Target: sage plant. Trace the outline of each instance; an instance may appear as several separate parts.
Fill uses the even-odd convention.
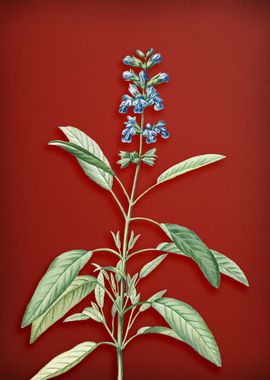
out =
[[[159,176],[153,185],[137,196],[136,189],[141,166],[146,165],[153,166],[156,162],[156,147],[144,151],[143,144],[152,145],[159,139],[169,139],[169,133],[164,120],[158,120],[154,123],[146,122],[145,116],[148,109],[152,108],[159,113],[164,107],[163,100],[156,88],[169,80],[169,74],[161,73],[151,76],[151,69],[162,61],[162,56],[151,49],[145,53],[136,49],[136,55],[124,57],[123,63],[131,68],[123,73],[123,79],[129,83],[128,94],[123,95],[119,110],[121,114],[128,114],[122,133],[122,142],[128,144],[134,139],[138,139],[138,151],[121,151],[118,163],[123,168],[135,169],[131,191],[127,190],[113,169],[97,143],[79,129],[69,126],[60,128],[69,141],[52,140],[49,144],[63,149],[75,157],[86,175],[110,194],[120,209],[124,220],[124,230],[112,232],[114,246],[109,248],[77,249],[62,253],[51,264],[38,285],[28,305],[23,318],[22,327],[31,326],[31,343],[65,315],[84,298],[90,296],[88,306],[79,313],[71,314],[65,318],[64,322],[82,321],[82,323],[96,322],[104,326],[108,333],[109,340],[105,342],[86,341],[57,356],[42,368],[32,379],[36,380],[52,378],[62,374],[78,364],[94,350],[103,345],[110,345],[116,349],[118,364],[118,380],[123,380],[123,352],[132,340],[144,334],[158,334],[167,336],[189,345],[202,356],[217,366],[221,366],[220,353],[214,337],[199,313],[188,304],[175,298],[164,297],[166,290],[160,290],[146,300],[138,292],[138,284],[162,263],[169,254],[188,257],[196,263],[207,280],[217,289],[220,284],[220,272],[247,286],[247,278],[235,262],[215,250],[208,248],[195,232],[178,224],[162,223],[143,216],[134,216],[134,209],[138,202],[150,191],[164,183],[184,174],[223,159],[224,155],[214,154],[205,154],[189,158],[169,168]],[[153,248],[133,249],[140,236],[133,233],[132,224],[140,221],[148,222],[164,232],[165,241]],[[136,333],[132,332],[132,327],[136,319],[150,307],[162,316],[167,324],[163,326],[153,326],[141,327]],[[143,254],[156,251],[157,257],[144,265],[138,273],[129,273],[128,262]],[[116,256],[115,266],[101,266],[92,260],[97,252],[107,252]],[[86,275],[79,275],[80,270],[92,261],[93,273]],[[104,313],[104,302],[111,302],[111,314]],[[126,201],[120,201],[118,191],[123,191]]]

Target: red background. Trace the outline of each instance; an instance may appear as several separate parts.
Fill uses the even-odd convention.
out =
[[[159,289],[168,288],[167,295],[188,302],[201,313],[215,336],[222,354],[223,368],[216,368],[186,346],[169,338],[151,335],[138,338],[125,351],[125,379],[238,379],[269,379],[269,369],[267,360],[269,315],[267,306],[269,269],[268,186],[269,114],[269,1],[162,1],[1,1],[1,45],[2,51],[1,77],[2,223],[2,308],[1,312],[2,354],[1,377],[8,379],[27,379],[54,356],[85,340],[102,341],[108,337],[99,324],[84,322],[65,325],[60,322],[50,329],[31,347],[28,342],[30,331],[19,328],[24,310],[35,287],[51,261],[65,250],[79,248],[90,249],[113,244],[108,232],[122,227],[121,215],[107,192],[88,180],[69,154],[46,145],[49,140],[62,137],[57,125],[72,125],[82,129],[98,142],[125,182],[129,187],[132,168],[121,171],[115,163],[120,149],[136,149],[136,145],[126,146],[120,143],[120,135],[125,117],[117,113],[119,101],[127,86],[121,78],[122,67],[121,58],[138,48],[145,50],[151,47],[162,53],[164,60],[160,68],[171,75],[171,82],[159,88],[165,103],[165,110],[148,118],[154,121],[165,118],[172,137],[157,144],[159,158],[154,169],[143,167],[138,192],[152,184],[160,173],[171,165],[193,155],[208,153],[226,154],[228,159],[160,186],[139,203],[135,214],[150,217],[161,222],[175,222],[195,230],[210,247],[224,253],[237,262],[249,277],[250,289],[223,276],[219,291],[212,288],[192,261],[172,255],[143,284],[141,290],[146,298]],[[116,375],[116,354],[110,347],[100,348],[76,368],[61,377],[67,379],[114,379]],[[138,247],[152,246],[164,240],[164,235],[152,226],[137,223],[134,230],[143,234]],[[151,309],[139,319],[135,328],[162,323],[161,318]],[[156,255],[147,253],[132,261],[130,271],[136,270]],[[109,255],[97,254],[94,260],[102,264],[115,262]]]

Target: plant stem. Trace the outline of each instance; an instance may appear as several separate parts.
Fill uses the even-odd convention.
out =
[[[123,378],[123,352],[121,347],[121,350],[118,346],[117,351],[117,355],[118,371],[118,376],[117,378],[118,380],[122,380]]]
[[[153,185],[147,189],[142,193],[135,199],[133,204],[135,205],[139,200],[151,190],[155,188],[155,187],[159,185],[159,183],[157,183]]]
[[[110,189],[110,192],[111,194],[115,200],[124,217],[125,218],[126,218],[126,214],[122,205],[118,198],[112,189]]]
[[[118,365],[118,380],[122,380],[123,378],[123,330],[124,316],[123,312],[124,304],[125,281],[122,277],[120,285],[120,308],[121,312],[118,313],[118,328],[117,337],[118,347],[117,351]],[[133,183],[131,191],[131,194],[129,198],[129,204],[127,213],[125,219],[125,223],[123,241],[122,259],[123,263],[123,271],[125,272],[126,268],[127,250],[128,240],[129,226],[131,218],[134,199],[138,177],[140,169],[141,161],[139,161],[136,167]],[[142,132],[140,135],[139,158],[141,158],[142,154]],[[143,130],[144,120],[144,113],[142,113],[141,118],[141,131]]]
[[[117,180],[125,195],[128,201],[130,200],[130,199],[125,187],[122,182],[118,177],[118,176],[115,175],[115,179]]]
[[[160,224],[157,222],[149,218],[141,217],[134,217],[129,220],[131,221],[139,221],[137,220],[147,221],[156,225],[159,227],[160,227]]]
[[[130,254],[129,254],[127,259],[129,259],[135,255],[138,255],[136,254],[147,252],[154,251],[158,250],[155,248],[146,248],[144,249],[140,249],[142,250],[135,251]]]

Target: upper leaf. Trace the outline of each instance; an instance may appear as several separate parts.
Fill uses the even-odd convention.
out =
[[[157,182],[157,183],[161,183],[168,180],[172,179],[185,173],[199,168],[215,162],[225,158],[225,156],[217,154],[203,154],[205,155],[201,155],[190,158],[179,163],[171,167],[164,172],[158,177]]]
[[[66,127],[59,127],[66,136],[71,143],[75,143],[94,155],[104,163],[107,167],[111,168],[108,160],[105,156],[97,143],[83,132],[76,128],[70,126]],[[112,187],[113,181],[113,176],[109,173],[97,167],[79,159],[79,163],[86,174],[90,178],[99,185],[105,189],[109,191]]]
[[[96,278],[92,276],[77,276],[65,291],[53,304],[49,309],[32,323],[31,336],[30,342],[32,343],[53,324],[61,318],[72,308],[77,304],[85,297],[95,288],[96,284]]]
[[[140,272],[140,278],[143,278],[150,274],[165,258],[168,255],[166,254],[159,256],[145,265],[143,267]]]
[[[221,360],[218,347],[212,334],[202,318],[191,306],[181,301],[171,298],[160,298],[152,304],[152,307],[161,314],[169,325],[178,336],[181,339],[192,347],[202,356],[218,366],[221,366]]]
[[[77,345],[71,349],[57,356],[53,359],[40,370],[35,376],[30,379],[32,380],[43,380],[53,378],[62,374],[66,372],[78,364],[99,345],[94,342],[84,342],[78,345]]]
[[[55,140],[48,143],[51,145],[57,146],[65,150],[73,155],[78,159],[89,164],[93,165],[102,170],[112,175],[114,175],[114,173],[110,167],[106,165],[103,161],[97,158],[96,156],[89,152],[85,149],[74,143],[62,141],[60,140]]]
[[[247,286],[249,286],[248,280],[243,272],[235,262],[224,255],[216,251],[211,249],[211,251],[214,255],[217,261],[217,263],[219,267],[220,272]],[[160,243],[157,247],[156,249],[161,251],[168,252],[185,256],[187,255],[180,251],[174,243]]]
[[[161,224],[161,227],[164,231],[172,240],[176,245],[180,251],[193,259],[198,265],[207,279],[214,287],[218,288],[220,284],[220,274],[218,265],[215,257],[212,252],[208,248],[194,232],[182,226],[174,224]]]
[[[92,255],[92,251],[78,250],[71,250],[60,255],[52,262],[47,271],[39,283],[28,305],[23,318],[22,327],[25,327],[30,324],[47,310],[62,293],[63,293],[79,272],[88,261]]]

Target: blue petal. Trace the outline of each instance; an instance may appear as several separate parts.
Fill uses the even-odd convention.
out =
[[[166,139],[170,137],[170,135],[168,131],[162,131],[161,133],[161,137],[164,139]]]

